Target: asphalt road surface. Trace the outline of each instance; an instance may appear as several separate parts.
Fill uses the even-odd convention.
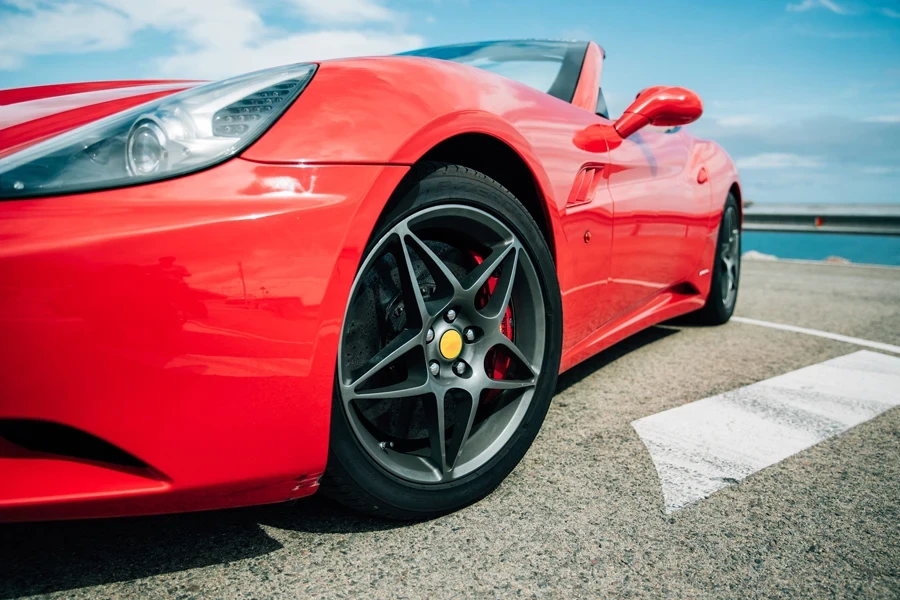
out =
[[[426,523],[400,524],[357,517],[316,496],[295,504],[166,517],[0,526],[0,599],[41,594],[62,598],[264,598],[275,597],[456,598],[461,597],[900,598],[900,410],[893,408],[668,514],[656,468],[632,421],[861,350],[857,345],[734,321],[720,328],[699,328],[676,324],[650,329],[564,374],[542,431],[522,463],[491,497],[455,514]],[[900,345],[900,269],[746,261],[736,315]]]

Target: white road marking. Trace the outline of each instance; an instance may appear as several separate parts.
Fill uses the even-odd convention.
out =
[[[742,317],[733,316],[731,320],[736,322],[755,325],[825,338],[857,345],[860,346],[900,354],[900,346],[848,336],[812,329],[777,323]]]
[[[731,391],[636,420],[632,425],[649,451],[661,483],[667,514],[685,507],[819,442],[839,434],[900,404],[900,358],[862,350]]]

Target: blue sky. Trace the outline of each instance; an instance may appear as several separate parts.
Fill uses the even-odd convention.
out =
[[[697,91],[705,101],[706,115],[692,127],[696,133],[719,141],[739,163],[747,197],[760,202],[900,202],[900,11],[899,0],[772,0],[737,1],[583,0],[0,0],[0,88],[66,81],[147,77],[219,77],[274,64],[347,55],[392,53],[421,46],[487,39],[517,38],[594,39],[607,49],[603,86],[613,114],[619,113],[639,89],[656,84],[684,85]]]

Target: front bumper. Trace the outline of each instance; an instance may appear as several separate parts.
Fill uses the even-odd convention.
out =
[[[215,168],[178,179],[124,189],[68,196],[0,202],[0,460],[0,520],[51,519],[185,511],[281,501],[312,493],[325,467],[336,351],[347,295],[361,255],[379,212],[408,167],[367,165],[265,165],[236,158]]]

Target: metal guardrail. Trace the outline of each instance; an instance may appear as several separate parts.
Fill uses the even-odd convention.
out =
[[[858,204],[761,204],[745,200],[743,230],[749,231],[792,232],[812,232],[896,236],[900,235],[900,204],[888,205]]]

